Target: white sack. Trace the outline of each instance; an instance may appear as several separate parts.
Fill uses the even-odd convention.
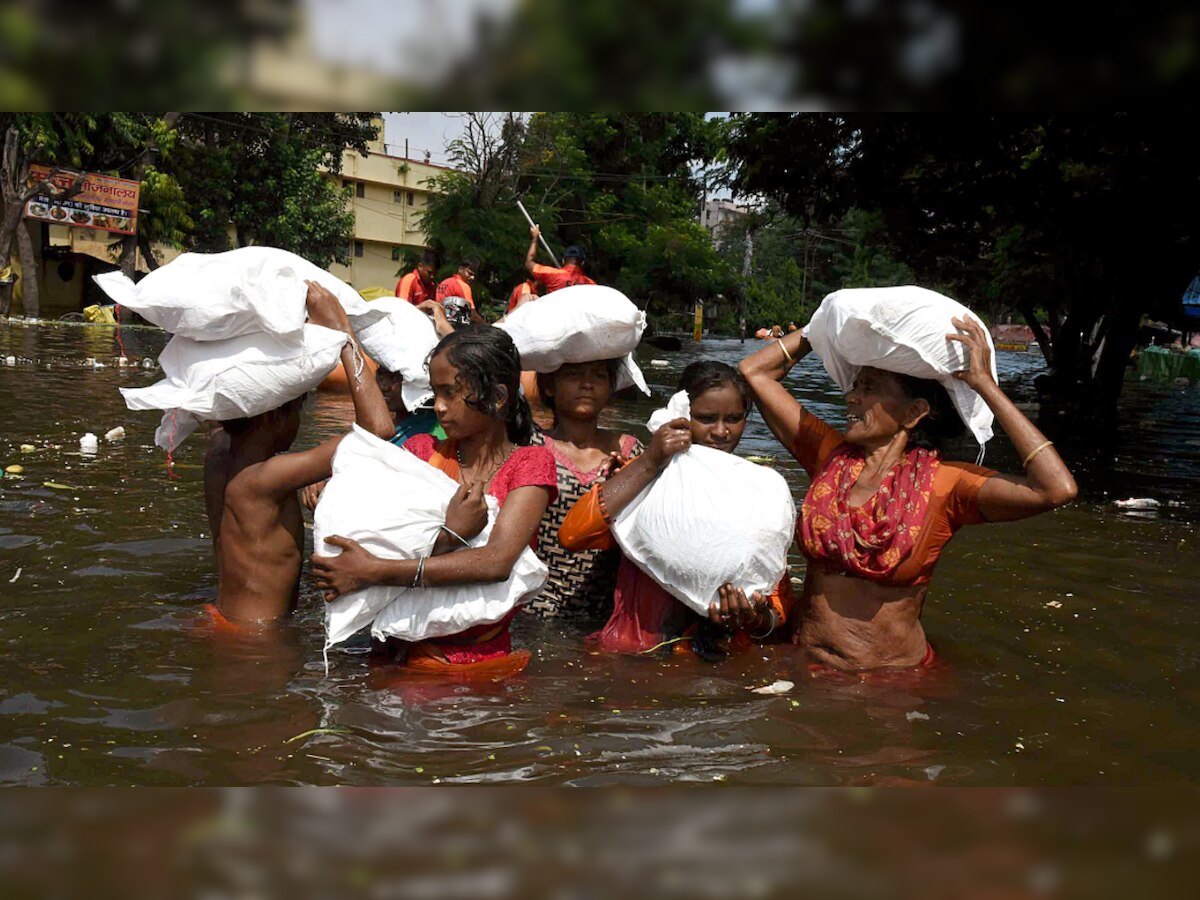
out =
[[[542,373],[554,372],[564,364],[622,358],[614,388],[618,390],[635,385],[645,394],[651,393],[632,355],[646,327],[646,314],[619,290],[601,285],[576,285],[555,291],[517,308],[496,326],[509,333],[521,355],[522,368]]]
[[[380,310],[386,315],[381,320],[360,330],[356,335],[364,350],[381,366],[402,376],[402,395],[405,407],[412,412],[432,398],[427,363],[428,356],[439,341],[431,318],[404,299],[386,296],[370,303],[371,310]]]
[[[324,543],[328,536],[338,535],[355,540],[371,553],[387,559],[414,559],[428,554],[435,541],[447,507],[459,484],[405,449],[381,440],[358,427],[341,442],[333,460],[332,477],[327,483],[314,514],[314,546],[320,555],[337,556],[341,549]],[[326,606],[327,647],[342,641],[370,623],[373,634],[380,639],[389,636],[411,641],[457,634],[475,625],[496,622],[541,590],[549,572],[528,546],[522,552],[505,582],[415,589],[395,586],[373,586],[341,597]],[[472,548],[486,545],[499,508],[494,498],[488,497],[488,526],[469,543]]]
[[[156,434],[156,445],[171,451],[203,421],[242,418],[266,413],[316,388],[334,370],[348,337],[344,332],[305,324],[297,342],[263,333],[244,335],[224,341],[196,341],[178,335],[169,340],[158,360],[167,377],[146,388],[120,388],[129,409],[155,409],[168,410]]]
[[[992,437],[994,416],[982,398],[967,385],[952,377],[952,373],[967,368],[967,351],[961,343],[946,340],[945,335],[957,332],[950,319],[973,315],[967,307],[944,295],[916,286],[845,289],[827,295],[804,332],[831,377],[844,392],[850,390],[861,367],[868,366],[922,378],[935,379],[947,389],[961,418],[981,446]],[[992,352],[992,376],[996,378],[995,351],[990,334],[986,337]]]
[[[715,449],[694,445],[683,453],[674,455],[660,475],[615,517],[611,532],[628,558],[672,595],[699,614],[707,616],[709,604],[718,599],[718,588],[727,581],[750,595],[756,590],[768,595],[787,572],[787,552],[795,531],[795,508],[790,490],[780,473]],[[678,417],[691,417],[686,393],[681,391],[672,397],[667,409],[655,413],[646,426],[652,431]]]
[[[384,310],[374,310],[351,286],[294,253],[270,247],[246,247],[221,253],[185,253],[135,283],[118,271],[94,276],[94,280],[111,299],[171,333],[201,341],[223,340],[249,333],[264,332],[297,340],[306,319],[307,279],[322,285],[338,298],[356,331],[384,317]]]

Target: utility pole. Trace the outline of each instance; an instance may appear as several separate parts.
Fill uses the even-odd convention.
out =
[[[739,317],[740,340],[744,345],[746,334],[746,325],[745,314],[749,280],[750,280],[753,251],[753,237],[754,229],[752,224],[748,220],[742,271],[742,293]]]

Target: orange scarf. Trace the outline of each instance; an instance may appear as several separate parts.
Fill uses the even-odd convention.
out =
[[[876,493],[862,507],[851,506],[848,495],[866,464],[862,449],[851,444],[843,444],[834,453],[814,480],[803,502],[797,536],[808,558],[850,575],[870,579],[888,578],[912,552],[927,512],[932,484],[939,464],[938,453],[914,447],[886,475]]]

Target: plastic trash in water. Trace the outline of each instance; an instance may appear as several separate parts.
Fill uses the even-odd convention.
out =
[[[21,444],[19,449],[22,453],[26,453],[35,452],[37,448],[31,444]]]
[[[149,369],[154,367],[154,362],[151,358],[147,357],[143,359],[142,365],[144,369]]]
[[[106,441],[113,442],[124,439],[126,435],[123,426],[117,426],[107,432],[104,436]]]
[[[17,363],[16,357],[11,355],[7,357],[5,361],[7,365],[11,366],[15,366]]]
[[[98,439],[94,433],[88,432],[80,439],[80,451],[84,454],[93,455],[97,453],[98,449]]]
[[[753,693],[767,695],[775,695],[787,693],[794,687],[794,683],[786,680],[778,680],[769,685],[755,688],[746,688]]]
[[[649,364],[653,367],[661,368],[670,366],[669,361],[660,359],[652,359]]]
[[[124,367],[128,365],[129,361],[126,356],[122,356],[117,359],[117,363],[119,367]]]
[[[1160,508],[1161,504],[1160,501],[1150,498],[1131,498],[1124,500],[1120,500],[1114,501],[1119,508],[1144,510]]]
[[[5,473],[15,475],[21,475],[24,471],[23,465],[13,464],[8,466],[4,469]]]

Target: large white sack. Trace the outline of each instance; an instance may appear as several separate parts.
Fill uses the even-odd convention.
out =
[[[949,392],[957,412],[980,445],[992,438],[993,413],[976,391],[951,376],[967,367],[967,351],[961,343],[946,340],[945,335],[957,332],[950,319],[973,315],[967,307],[949,297],[915,285],[879,288],[842,289],[826,296],[804,332],[829,374],[844,392],[850,390],[861,367],[868,366],[940,382]],[[995,351],[990,334],[986,337],[992,352],[992,376],[996,378]]]
[[[651,393],[632,355],[646,327],[646,315],[624,294],[613,288],[600,285],[576,285],[555,291],[517,308],[496,326],[510,334],[521,356],[523,368],[542,373],[554,372],[564,364],[622,358],[614,388],[619,389],[635,385],[646,394]]]
[[[325,543],[327,536],[338,535],[356,540],[371,553],[387,559],[414,559],[428,554],[437,538],[449,502],[459,486],[454,480],[406,450],[381,440],[358,427],[340,443],[333,461],[332,478],[327,482],[314,515],[314,544],[317,553],[334,557],[342,551]],[[379,639],[389,636],[411,641],[457,634],[475,625],[496,622],[541,590],[549,571],[527,546],[518,558],[509,577],[505,582],[415,589],[380,585],[347,594],[326,605],[327,647],[339,643],[369,624]],[[469,543],[472,548],[486,545],[499,508],[494,498],[488,497],[488,526]]]
[[[242,418],[267,412],[316,388],[338,364],[341,351],[349,337],[343,332],[314,325],[304,325],[298,340],[280,338],[266,333],[248,334],[222,341],[197,341],[177,335],[167,343],[158,361],[167,377],[146,388],[120,388],[130,410],[159,409],[168,411],[156,433],[156,445],[171,451],[203,421]]]
[[[432,398],[427,362],[430,353],[439,341],[431,318],[407,301],[394,297],[383,297],[370,303],[372,310],[381,310],[385,315],[381,320],[358,331],[357,336],[364,350],[381,366],[402,376],[402,395],[405,406],[411,412]]]
[[[306,319],[307,279],[322,285],[338,298],[356,331],[384,317],[384,310],[375,310],[349,285],[294,253],[270,247],[245,247],[221,253],[185,253],[135,283],[117,270],[93,278],[111,299],[171,333],[201,341],[224,340],[244,334],[262,332],[297,339]]]
[[[787,571],[787,553],[795,530],[795,508],[790,489],[778,472],[712,448],[692,445],[686,452],[674,456],[657,478],[632,500],[613,522],[612,533],[626,556],[671,594],[697,613],[707,616],[709,604],[718,599],[718,588],[728,581],[749,595],[756,590],[768,595]],[[686,393],[681,391],[672,398],[667,409],[655,412],[646,426],[652,431],[673,419],[691,417]]]

